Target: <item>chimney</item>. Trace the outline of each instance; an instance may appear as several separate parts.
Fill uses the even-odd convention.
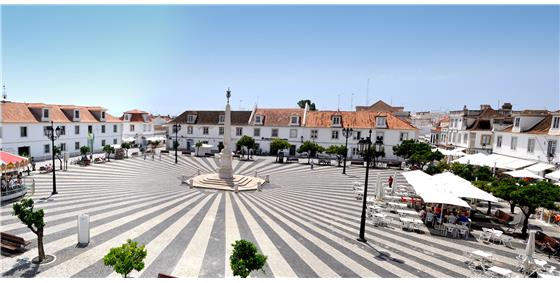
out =
[[[480,110],[485,110],[489,108],[491,108],[491,106],[487,104],[481,104],[480,106]]]
[[[307,102],[305,105],[303,116],[303,120],[301,124],[301,126],[305,126],[306,124],[306,120],[307,114],[309,110],[309,105]]]

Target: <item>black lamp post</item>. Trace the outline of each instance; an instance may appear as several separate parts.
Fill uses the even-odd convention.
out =
[[[369,137],[360,139],[358,143],[359,151],[364,158],[366,162],[366,170],[363,196],[363,202],[361,219],[359,237],[357,240],[361,242],[368,242],[364,237],[365,232],[366,212],[366,206],[367,192],[369,172],[369,166],[371,158],[370,154],[371,152],[371,143],[372,145],[371,138],[372,131],[370,128],[369,133]]]
[[[45,127],[44,132],[45,130],[45,135],[51,140],[52,146],[52,158],[53,164],[52,168],[53,172],[53,188],[52,195],[53,195],[57,194],[56,187],[56,179],[55,170],[56,172],[55,165],[55,151],[54,140],[58,138],[62,134],[62,130],[58,125],[55,129],[53,121],[51,121],[51,126],[49,126]]]
[[[374,167],[377,167],[377,157],[378,153],[382,152],[384,149],[383,137],[379,136],[376,138],[375,147],[375,151],[373,155],[374,159]]]
[[[342,130],[344,137],[345,135],[345,151],[343,165],[343,174],[346,174],[346,164],[348,148],[347,149],[348,143],[348,138],[352,135],[353,129],[351,128],[345,128]]]
[[[178,138],[178,133],[181,129],[181,125],[177,123],[174,125],[173,126],[173,130],[175,134],[175,141],[173,144],[173,146],[175,150],[175,164],[179,163],[178,162],[178,145],[179,147]]]
[[[547,154],[547,159],[549,163],[553,163],[552,162],[554,159],[554,153],[550,152]]]

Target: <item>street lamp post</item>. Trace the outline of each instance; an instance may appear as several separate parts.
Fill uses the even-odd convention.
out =
[[[547,154],[547,159],[549,163],[553,163],[552,162],[554,159],[554,153],[550,152]]]
[[[52,146],[52,160],[53,164],[52,168],[53,172],[53,188],[52,195],[53,195],[57,194],[56,187],[56,177],[55,170],[56,172],[55,159],[55,151],[54,140],[58,138],[62,134],[62,130],[58,125],[55,129],[53,121],[51,121],[51,126],[49,126],[45,127],[45,135],[51,140]]]
[[[384,147],[383,138],[379,136],[376,138],[375,147],[375,151],[373,155],[374,161],[374,167],[377,167],[377,157],[378,153],[383,151]]]
[[[346,163],[348,150],[347,145],[348,147],[348,137],[352,135],[353,129],[351,128],[345,128],[342,130],[344,137],[345,135],[345,151],[343,165],[343,174],[346,174]]]
[[[367,242],[364,236],[365,232],[366,212],[366,206],[367,192],[369,173],[369,166],[371,157],[370,156],[371,150],[370,152],[372,142],[371,141],[371,137],[372,131],[370,128],[369,133],[369,137],[360,139],[358,143],[359,151],[365,159],[366,163],[366,170],[363,196],[363,202],[361,218],[360,227],[359,237],[357,240],[361,242]]]
[[[175,134],[175,141],[173,145],[173,146],[175,149],[175,164],[179,163],[178,162],[178,144],[179,146],[178,139],[178,133],[181,129],[181,125],[177,123],[174,125],[173,126],[173,130]]]

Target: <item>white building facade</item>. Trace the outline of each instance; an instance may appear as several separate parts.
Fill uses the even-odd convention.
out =
[[[152,117],[150,113],[140,110],[135,109],[124,112],[121,118],[123,125],[123,140],[128,141],[133,141],[138,144],[142,144],[142,138],[147,138],[155,136],[155,130]]]
[[[1,120],[2,150],[19,155],[31,156],[38,161],[51,158],[52,150],[51,140],[46,136],[45,128],[50,126],[52,121],[55,127],[61,127],[62,133],[55,141],[55,145],[61,147],[62,152],[66,152],[73,156],[80,155],[80,147],[85,146],[92,148],[94,152],[100,152],[104,145],[113,145],[121,143],[122,131],[122,121],[106,113],[106,109],[99,107],[43,104],[37,103],[21,103],[5,101],[1,103]]]

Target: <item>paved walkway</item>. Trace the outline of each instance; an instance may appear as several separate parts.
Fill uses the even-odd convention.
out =
[[[472,238],[467,241],[404,231],[396,223],[387,228],[375,227],[369,223],[366,232],[367,244],[356,242],[361,212],[361,202],[356,200],[351,190],[352,181],[363,181],[364,168],[351,167],[346,176],[341,174],[341,168],[329,166],[315,166],[314,170],[303,164],[275,164],[273,158],[258,158],[253,162],[234,161],[234,173],[254,175],[254,169],[261,176],[270,174],[271,183],[262,191],[236,193],[208,190],[196,190],[180,184],[181,176],[214,171],[218,166],[213,158],[180,157],[179,164],[175,166],[173,155],[164,155],[161,161],[137,158],[84,167],[70,166],[68,172],[57,172],[57,189],[59,194],[49,198],[52,179],[50,174],[34,175],[37,186],[34,198],[37,207],[45,210],[45,253],[56,256],[56,261],[48,265],[36,266],[28,261],[37,255],[35,236],[11,214],[11,205],[3,205],[0,210],[2,231],[12,233],[34,241],[27,252],[11,257],[2,255],[0,273],[5,277],[114,277],[119,276],[102,264],[102,257],[113,247],[121,245],[129,238],[146,245],[148,254],[144,271],[131,273],[135,277],[155,277],[159,273],[188,277],[232,277],[228,261],[231,251],[231,243],[238,239],[246,239],[256,243],[258,247],[269,259],[263,271],[254,273],[253,277],[471,277],[463,252],[478,249],[493,253],[497,266],[514,269],[516,255],[522,253],[522,248],[514,250],[502,246],[483,244]],[[91,243],[86,247],[77,247],[76,217],[81,212],[91,216]],[[374,185],[377,172],[386,180],[391,171],[372,171],[371,186]],[[396,184],[404,183],[404,178],[398,174]]]

